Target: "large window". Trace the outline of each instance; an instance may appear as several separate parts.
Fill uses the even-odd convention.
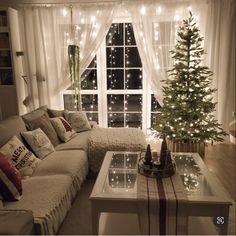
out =
[[[81,80],[82,80],[81,84],[82,96],[81,94],[82,103],[82,107],[83,111],[85,111],[89,120],[97,121],[98,123],[98,95],[97,74],[97,62],[96,57],[95,57],[83,74]],[[72,94],[71,87],[69,87],[64,93],[64,108],[72,111],[75,110],[74,105],[74,95]]]
[[[138,127],[144,130],[155,125],[155,118],[159,105],[155,98],[152,94],[144,75],[141,61],[134,36],[133,28],[131,23],[113,23],[102,45],[94,59],[82,76],[81,90],[82,106],[87,115],[89,120],[94,120],[104,127]],[[73,96],[69,87],[64,94],[64,103],[65,109],[74,110],[73,105]]]
[[[142,127],[142,106],[143,94],[142,87],[143,89],[142,63],[137,48],[131,23],[121,23],[112,25],[106,37],[106,54],[107,100],[107,127]]]

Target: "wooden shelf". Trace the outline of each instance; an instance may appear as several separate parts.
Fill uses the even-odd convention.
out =
[[[0,85],[2,86],[6,85],[7,86],[14,85],[13,73],[12,62],[12,58],[10,44],[10,36],[8,24],[8,14],[7,10],[0,10],[0,62]]]

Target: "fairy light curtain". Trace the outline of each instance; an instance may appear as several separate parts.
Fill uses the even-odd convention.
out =
[[[130,13],[131,17],[136,41],[142,62],[146,75],[148,81],[155,96],[161,105],[162,101],[162,87],[161,80],[165,80],[167,77],[167,70],[171,68],[172,64],[172,59],[169,52],[174,46],[177,34],[177,29],[182,21],[188,14],[191,9],[196,16],[198,21],[204,22],[205,14],[203,1],[199,1],[196,6],[195,1],[175,1],[171,0],[163,1],[150,1],[142,0],[137,4],[127,1],[124,4],[125,9]],[[201,25],[204,30],[204,24],[201,24]]]
[[[85,4],[73,5],[72,10],[72,21],[71,18],[70,11],[70,7],[64,7],[63,12],[63,21],[68,23],[65,23],[62,30],[63,32],[61,40],[64,49],[62,52],[62,61],[68,63],[68,54],[67,49],[68,45],[73,44],[78,45],[80,50],[80,69],[79,73],[80,77],[88,66],[96,54],[97,51],[105,37],[112,23],[115,8],[118,4],[118,2],[113,2],[109,3]],[[70,81],[67,70],[63,75],[66,79],[62,85],[62,89],[66,88],[70,85]],[[72,32],[70,22],[73,21],[73,27]]]
[[[79,46],[80,50],[80,76],[94,57],[112,22],[114,10],[117,3],[112,2],[110,3],[102,3],[90,4],[82,3],[79,5],[73,5],[73,28],[71,32],[71,24],[70,12],[71,6],[66,6],[61,4],[53,5],[42,5],[24,6],[19,11],[21,18],[22,42],[25,42],[25,49],[27,57],[27,72],[29,80],[28,84],[28,88],[30,100],[30,111],[42,105],[47,105],[54,108],[63,109],[63,104],[62,91],[71,85],[69,73],[68,52],[68,45],[75,44]]]

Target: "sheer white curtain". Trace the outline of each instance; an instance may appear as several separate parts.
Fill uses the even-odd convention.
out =
[[[119,2],[115,2],[111,3],[85,4],[72,6],[72,8],[63,8],[63,17],[66,23],[63,30],[62,41],[64,45],[62,60],[67,63],[68,59],[68,55],[67,48],[69,44],[75,44],[79,46],[80,50],[80,77],[84,71],[95,56],[97,51],[105,37],[111,25],[113,19],[114,11],[115,7],[118,6]],[[66,79],[62,85],[62,90],[69,86],[70,82],[69,76],[67,72],[63,75]]]
[[[63,103],[61,93],[64,89],[70,85],[70,81],[68,71],[68,59],[67,46],[72,43],[80,46],[80,72],[82,73],[91,61],[105,36],[112,22],[115,3],[102,4],[83,4],[70,7],[66,7],[62,5],[58,6],[51,6],[47,5],[43,6],[24,7],[21,11],[23,18],[25,47],[27,57],[28,77],[28,92],[31,99],[30,109],[34,109],[42,105],[47,105],[54,108],[63,108]],[[71,28],[71,22],[73,25]]]
[[[186,18],[191,10],[199,24],[204,30],[204,23],[205,13],[204,9],[205,1],[180,1],[174,0],[160,1],[142,0],[144,1],[132,2],[126,1],[124,5],[131,15],[136,41],[145,72],[149,83],[153,92],[160,103],[162,102],[162,85],[161,80],[165,80],[167,77],[167,70],[171,68],[172,64],[171,56],[169,51],[172,49],[175,43],[178,28],[182,20]]]
[[[63,80],[61,73],[61,66],[60,54],[59,52],[61,48],[58,41],[58,18],[58,8],[50,7],[26,7],[22,10],[23,20],[25,44],[28,74],[28,91],[30,99],[30,110],[46,104],[52,107],[57,106],[60,102],[60,98],[59,87]]]
[[[235,67],[236,63],[235,59],[236,45],[235,47],[236,39],[236,0],[212,0],[208,2],[207,22],[205,38],[205,47],[207,50],[206,60],[208,65],[214,73],[213,78],[213,82],[212,86],[218,90],[214,95],[215,102],[217,102],[215,115],[220,124],[221,122],[225,131],[229,131],[229,123],[236,118],[232,116],[233,111],[235,111],[236,104],[235,103],[235,86],[236,88],[235,79],[236,81],[235,72]]]

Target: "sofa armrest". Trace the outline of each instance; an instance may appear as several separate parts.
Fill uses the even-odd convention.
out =
[[[35,234],[33,213],[31,211],[23,210],[11,210],[1,209],[0,212],[0,235],[31,235]]]

